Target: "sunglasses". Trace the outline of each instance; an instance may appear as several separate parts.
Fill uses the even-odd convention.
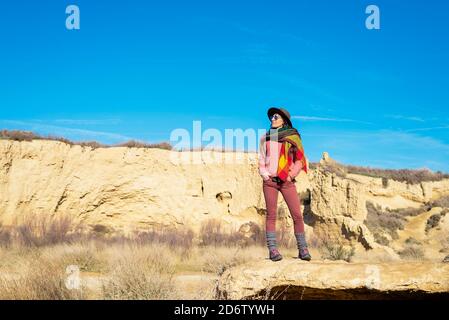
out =
[[[271,118],[271,120],[276,120],[281,119],[281,116],[277,114],[274,114]]]

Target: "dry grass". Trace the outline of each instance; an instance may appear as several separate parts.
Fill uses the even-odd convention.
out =
[[[205,246],[234,246],[238,247],[259,246],[266,246],[265,230],[262,230],[256,223],[248,223],[249,227],[248,227],[251,231],[249,235],[246,236],[243,232],[237,231],[225,231],[222,222],[217,219],[209,219],[202,223],[200,230],[200,245]],[[285,219],[280,219],[277,223],[277,243],[280,248],[292,248],[296,247],[296,240],[294,236],[294,228],[285,218],[287,213],[282,206],[279,210],[279,217]]]
[[[447,209],[449,208],[449,196],[444,196],[440,198],[432,201],[429,203],[429,207],[441,207]],[[446,211],[448,210],[443,210]]]
[[[119,255],[114,257],[113,261],[110,265],[110,272],[108,275],[108,279],[103,282],[102,289],[104,299],[117,299],[121,300],[128,299],[134,300],[161,299],[175,299],[179,297],[175,287],[173,279],[175,272],[175,266],[172,260],[168,257],[164,257],[164,250],[142,250],[138,247],[129,247]]]
[[[217,219],[209,219],[202,223],[200,229],[200,245],[205,246],[221,246],[225,245],[234,246],[248,246],[258,244],[263,244],[265,235],[262,231],[257,225],[253,224],[251,226],[252,230],[252,234],[250,237],[246,237],[242,232],[236,231],[231,232],[225,231],[223,225],[221,221]]]
[[[345,179],[348,172],[347,167],[343,165],[338,163],[327,163],[325,164],[320,164],[319,167],[326,172],[333,173],[337,176]]]
[[[439,252],[444,253],[449,253],[449,236],[443,235],[445,236],[440,236],[440,239],[439,239],[441,246],[441,250],[440,248]]]
[[[244,248],[240,247],[227,247],[223,246],[221,247],[217,247],[212,250],[209,248],[204,248],[197,259],[201,259],[201,271],[203,272],[212,273],[220,276],[225,271],[229,268],[238,265],[251,261],[259,260],[262,257],[268,257],[266,248],[258,246],[249,246]]]
[[[99,247],[94,241],[85,243],[65,244],[42,248],[43,254],[46,254],[54,259],[58,259],[65,265],[75,265],[79,267],[80,271],[85,272],[103,272],[107,269],[106,256],[100,246]]]
[[[131,236],[111,236],[111,229],[100,225],[92,226],[93,234],[83,234],[75,236],[72,230],[76,228],[77,224],[67,228],[67,223],[57,223],[51,228],[52,220],[45,220],[50,225],[43,229],[38,217],[29,232],[19,233],[11,229],[7,236],[9,245],[0,247],[0,298],[47,299],[176,299],[185,297],[185,283],[192,285],[192,276],[188,282],[178,281],[177,275],[198,275],[198,282],[190,288],[189,295],[195,288],[199,290],[195,299],[213,299],[216,293],[213,280],[220,276],[231,267],[253,261],[269,258],[264,237],[262,242],[255,228],[252,237],[242,239],[233,232],[227,235],[222,227],[216,222],[205,223],[202,232],[200,245],[195,245],[190,230],[154,230],[146,232],[137,232]],[[325,259],[352,261],[353,247],[345,246],[337,241],[327,241],[312,235],[309,240],[309,247],[315,247]],[[95,286],[90,282],[83,282],[84,289],[76,291],[68,290],[63,284],[66,279],[65,268],[70,265],[76,265],[82,273],[81,279],[87,274],[86,279],[95,278]],[[285,257],[297,255],[296,243],[293,241],[291,253],[286,247],[281,251]],[[293,233],[293,226],[281,223],[282,233]],[[47,234],[52,241],[41,240]],[[37,262],[40,268],[33,268]],[[12,273],[17,277],[6,276]],[[21,290],[24,285],[30,288]],[[32,240],[23,242],[23,238]]]
[[[169,250],[176,252],[181,259],[188,259],[192,252],[192,249],[194,245],[194,232],[190,229],[186,228],[182,229],[162,228],[158,228],[153,230],[144,232],[140,231],[135,232],[134,235],[128,238],[121,242],[128,244],[149,245],[157,244],[167,246]]]
[[[4,226],[0,225],[0,247],[40,247],[51,246],[61,244],[73,244],[86,243],[94,241],[100,245],[129,244],[165,244],[171,249],[176,248],[188,252],[193,245],[194,234],[191,229],[158,228],[148,231],[136,230],[128,235],[116,235],[111,229],[106,226],[101,225],[87,226],[67,215],[50,216],[40,215],[32,216],[28,215],[19,219],[17,218],[12,226]]]
[[[147,143],[134,140],[130,140],[119,144],[111,145],[102,144],[96,141],[83,141],[75,142],[65,138],[52,135],[43,136],[35,133],[31,131],[15,130],[4,130],[6,129],[0,131],[0,139],[6,139],[18,141],[46,140],[58,141],[71,145],[78,145],[83,146],[90,147],[94,149],[98,148],[121,147],[148,148],[156,148],[168,150],[172,150],[171,144],[167,142],[153,143]]]
[[[385,182],[383,181],[385,187],[388,186],[388,179],[402,182],[406,182],[410,184],[417,184],[421,182],[428,181],[438,181],[449,178],[449,174],[441,172],[442,171],[433,172],[427,169],[385,169],[357,166],[347,165],[345,166],[347,173],[358,174],[374,177],[378,177],[386,179]]]
[[[414,238],[412,237],[410,237],[405,240],[405,244],[410,245],[418,246],[423,244],[422,243]]]
[[[229,267],[260,258],[266,254],[265,248],[240,248],[218,247],[195,247],[191,249],[193,254],[184,258],[179,254],[181,250],[173,250],[167,245],[158,243],[150,244],[129,243],[121,244],[106,244],[94,241],[89,243],[52,245],[43,247],[33,247],[3,248],[0,252],[0,298],[9,299],[91,299],[177,299],[183,297],[183,287],[178,285],[176,278],[177,273],[192,272],[218,276]],[[97,278],[99,283],[97,287],[84,286],[84,291],[65,290],[64,282],[67,278],[64,269],[73,264],[78,267],[81,273],[81,280],[86,272],[92,277]],[[213,298],[213,282],[199,281],[205,292],[198,292],[198,298]],[[43,280],[48,279],[48,283]]]
[[[398,253],[402,259],[409,260],[416,260],[421,261],[425,259],[425,254],[423,248],[419,245],[411,244],[407,244],[403,249],[398,252]]]
[[[376,206],[368,200],[366,204],[367,212],[367,217],[365,224],[372,233],[376,241],[377,242],[383,245],[389,245],[389,240],[383,235],[386,233],[390,235],[393,240],[398,238],[397,230],[403,230],[405,222],[407,221],[407,217],[417,216],[430,210],[435,207],[441,207],[444,209],[438,214],[434,214],[428,219],[425,230],[427,232],[431,229],[437,226],[442,216],[449,212],[449,197],[445,196],[427,203],[417,208],[410,208],[388,209],[382,210],[381,206]]]
[[[193,234],[191,230],[155,230],[144,232],[137,232],[129,236],[113,236],[109,228],[97,225],[93,227],[91,233],[77,233],[73,231],[79,229],[85,232],[87,228],[63,217],[45,218],[37,215],[33,221],[25,218],[16,227],[0,228],[3,242],[0,248],[0,298],[9,299],[170,299],[182,297],[183,292],[175,277],[177,273],[191,272],[207,275],[208,281],[201,281],[203,291],[198,293],[197,299],[214,297],[214,284],[210,279],[220,275],[228,268],[243,263],[267,257],[266,247],[255,244],[250,245],[254,239],[242,241],[232,241],[239,238],[234,234],[226,236],[221,227],[212,228],[219,234],[211,238],[203,235],[203,239],[209,239],[209,244],[193,245]],[[83,282],[82,290],[71,290],[64,286],[67,279],[66,268],[71,265],[76,266],[82,274],[89,274],[88,278],[94,277],[97,284],[94,288]],[[203,232],[209,232],[211,226],[205,226]],[[226,244],[223,239],[232,240]]]
[[[60,243],[68,243],[78,241],[83,233],[83,228],[81,224],[77,224],[72,217],[67,215],[51,216],[39,215],[33,216],[29,215],[20,219],[16,218],[13,226],[3,227],[5,226],[0,226],[0,246],[6,247],[14,245],[30,247],[36,247],[50,245]]]
[[[314,163],[310,163],[310,168],[314,169],[319,167],[328,172],[333,173],[340,177],[345,178],[347,174],[358,174],[378,178],[382,178],[383,187],[388,187],[389,179],[401,182],[405,182],[409,184],[417,184],[426,181],[438,181],[449,178],[449,174],[440,171],[434,172],[428,169],[386,169],[348,165],[347,165],[336,162],[334,163],[328,163],[324,164]]]
[[[2,274],[0,277],[0,299],[27,300],[31,300],[35,299],[42,300],[47,300],[86,299],[88,292],[82,285],[78,288],[71,289],[66,286],[67,275],[66,270],[66,265],[60,263],[60,261],[36,256],[25,265],[20,271],[13,274],[6,275]]]
[[[398,238],[397,230],[403,230],[406,219],[401,213],[388,211],[383,212],[380,206],[376,206],[367,200],[366,206],[367,210],[367,218],[365,224],[372,233],[374,237],[377,242],[383,245],[388,245],[388,239],[384,238],[382,234],[385,232],[389,234],[394,240]]]
[[[277,235],[278,243],[280,248],[288,248],[286,249],[296,248],[297,244],[296,243],[296,239],[294,235],[294,228],[292,219],[287,217],[291,216],[290,215],[288,209],[284,207],[280,207],[279,210],[278,215],[281,220],[277,224],[277,228],[278,230]]]
[[[372,202],[367,201],[366,205],[367,211],[367,217],[365,224],[372,233],[376,241],[377,242],[383,245],[388,245],[390,241],[383,236],[387,232],[393,240],[398,238],[397,230],[403,230],[404,225],[407,221],[407,217],[419,215],[430,210],[434,204],[428,203],[417,208],[411,208],[389,209],[383,210],[379,205],[375,206]]]
[[[350,262],[355,254],[355,247],[351,246],[345,245],[340,241],[335,239],[331,239],[324,237],[322,237],[318,245],[318,249],[321,255],[321,258],[331,260],[341,260],[345,261]]]
[[[65,242],[71,242],[73,238],[78,236],[77,230],[77,226],[73,226],[74,222],[70,216],[59,216],[55,217],[45,216],[40,216],[39,218],[33,217],[27,217],[26,220],[19,224],[16,230],[16,240],[21,242],[22,245],[29,246],[42,246]]]
[[[168,150],[172,150],[172,145],[166,142],[151,144],[134,140],[130,140],[123,143],[120,143],[113,146],[120,147],[140,148],[156,148]]]

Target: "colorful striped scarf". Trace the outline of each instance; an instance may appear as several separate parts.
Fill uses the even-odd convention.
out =
[[[302,168],[307,174],[307,164],[304,153],[301,137],[298,131],[294,128],[283,127],[278,129],[270,129],[266,134],[264,141],[267,141],[273,139],[282,142],[281,150],[279,154],[277,174],[282,181],[286,181],[288,177],[289,172],[289,168],[293,165],[295,161],[300,160],[302,164]]]

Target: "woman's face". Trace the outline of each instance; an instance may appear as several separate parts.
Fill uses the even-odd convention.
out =
[[[274,113],[271,119],[271,126],[272,128],[276,128],[281,127],[284,123],[284,121],[282,117],[278,113]]]

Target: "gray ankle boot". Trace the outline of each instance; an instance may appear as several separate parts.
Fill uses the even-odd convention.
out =
[[[282,260],[282,256],[279,252],[276,245],[276,233],[274,232],[266,232],[267,245],[269,250],[269,256],[272,261],[277,261]]]
[[[295,235],[297,242],[297,246],[299,251],[298,258],[302,259],[300,260],[305,260],[309,261],[311,260],[311,256],[308,250],[307,242],[306,241],[305,237],[305,233],[295,233]]]

